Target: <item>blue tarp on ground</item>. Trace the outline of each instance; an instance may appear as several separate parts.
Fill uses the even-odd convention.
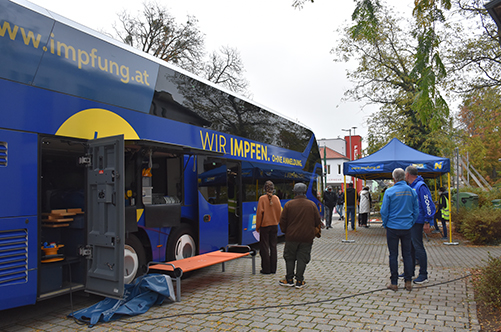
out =
[[[449,158],[436,157],[416,150],[406,145],[394,137],[386,146],[385,146],[378,151],[366,157],[356,160],[343,163],[343,174],[352,176],[368,180],[387,179],[391,179],[393,170],[399,168],[405,169],[408,165],[413,165],[417,167],[420,175],[426,178],[434,178],[450,172],[450,162]]]
[[[92,326],[100,322],[106,322],[118,319],[124,316],[132,316],[142,314],[148,311],[151,306],[162,304],[166,298],[171,301],[175,301],[175,294],[173,288],[171,279],[168,275],[156,274],[149,274],[137,278],[134,283],[125,285],[124,298],[120,300],[118,299],[106,298],[102,301],[94,305],[71,314],[67,317],[73,317]]]

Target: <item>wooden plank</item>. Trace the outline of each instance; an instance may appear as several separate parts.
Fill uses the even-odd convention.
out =
[[[67,212],[70,213],[78,214],[82,214],[84,213],[81,208],[71,208],[67,209]]]
[[[42,223],[42,227],[56,228],[59,227],[65,227],[69,226],[69,223]]]
[[[51,218],[50,215],[48,219],[42,219],[43,222],[51,222],[55,223],[62,222],[66,222],[73,221],[73,218],[63,218],[61,217],[57,218],[55,217]]]

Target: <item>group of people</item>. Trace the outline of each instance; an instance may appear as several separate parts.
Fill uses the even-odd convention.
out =
[[[403,277],[406,290],[412,291],[412,284],[422,284],[428,282],[427,255],[423,242],[423,232],[429,232],[430,226],[434,226],[436,218],[442,222],[444,237],[446,236],[446,223],[449,218],[449,204],[445,188],[441,187],[438,209],[435,208],[431,193],[424,180],[418,173],[417,167],[410,165],[406,169],[396,168],[392,174],[394,185],[385,191],[380,210],[382,225],[386,230],[387,245],[389,252],[390,282],[387,288],[394,291],[398,291],[398,279]],[[283,256],[286,264],[286,278],[279,281],[280,285],[301,288],[305,286],[304,275],[306,267],[310,260],[313,240],[323,226],[316,203],[306,198],[307,185],[298,182],[293,189],[296,198],[286,203],[282,209],[279,198],[274,193],[274,184],[268,180],[264,186],[265,194],[259,198],[256,219],[256,229],[260,235],[261,274],[277,273],[277,235],[278,226],[285,235],[285,244]],[[326,229],[331,228],[333,209],[336,208],[342,220],[342,202],[338,199],[345,196],[340,189],[337,196],[329,186],[324,196],[324,203],[327,208],[326,215]],[[367,186],[359,194],[360,200],[361,225],[367,225],[367,216],[370,211],[371,204]],[[355,200],[351,201],[349,197],[355,195],[352,184],[346,191],[348,220],[351,208],[354,208]],[[400,243],[404,267],[404,273],[398,274],[398,249]],[[419,263],[419,274],[413,281],[417,263]],[[350,222],[354,230],[354,217]]]
[[[326,229],[332,228],[332,219],[334,208],[339,215],[339,220],[344,220],[343,211],[345,200],[343,192],[340,188],[337,194],[333,191],[332,186],[328,186],[323,196],[324,212]],[[368,228],[368,219],[372,206],[372,201],[368,186],[365,186],[358,195],[359,209],[359,225]],[[346,192],[346,206],[347,208],[346,223],[351,225],[351,229],[355,230],[355,206],[356,202],[355,197],[356,192],[352,183],[349,183]]]
[[[412,284],[422,284],[428,282],[427,255],[423,242],[423,232],[429,232],[430,226],[434,226],[436,216],[443,222],[444,238],[446,233],[446,221],[449,215],[448,201],[445,188],[440,188],[441,194],[438,209],[435,208],[431,193],[424,180],[418,173],[417,167],[411,165],[404,170],[397,167],[392,174],[395,185],[385,191],[380,213],[383,226],[386,230],[387,242],[389,251],[390,283],[387,287],[394,291],[398,291],[398,279],[403,277],[405,284],[404,289],[412,291]],[[398,247],[400,243],[404,269],[403,274],[398,274]],[[419,275],[413,280],[417,261],[419,265]]]
[[[319,234],[322,225],[319,212],[315,203],[306,197],[307,186],[303,183],[296,183],[293,189],[294,198],[286,203],[282,209],[280,200],[274,193],[274,183],[266,180],[264,187],[265,194],[259,197],[256,215],[256,230],[260,235],[261,274],[275,274],[277,269],[277,234],[278,226],[285,235],[285,245],[283,255],[286,266],[286,273],[285,278],[279,281],[279,285],[300,288],[305,287],[304,274],[306,267],[309,262],[314,238]]]

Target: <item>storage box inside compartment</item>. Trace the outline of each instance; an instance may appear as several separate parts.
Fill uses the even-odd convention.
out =
[[[62,265],[59,263],[46,263],[42,264],[40,274],[40,292],[41,294],[50,292],[58,290],[62,288]]]

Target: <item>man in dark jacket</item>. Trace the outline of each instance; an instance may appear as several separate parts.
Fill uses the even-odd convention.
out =
[[[349,221],[350,223],[351,221],[351,229],[354,230],[355,228],[355,193],[356,193],[354,188],[353,187],[353,183],[349,183],[346,192],[346,207],[347,205],[346,221],[345,228]]]
[[[286,264],[286,276],[284,280],[280,280],[279,284],[285,286],[294,286],[293,278],[296,278],[295,288],[301,288],[305,286],[304,278],[304,274],[306,267],[310,260],[312,246],[316,228],[321,226],[320,214],[316,205],[313,201],[306,198],[305,194],[307,189],[306,185],[302,183],[296,183],[293,189],[296,198],[286,203],[283,209],[280,219],[280,229],[285,235],[285,244],[283,256]]]
[[[335,192],[333,191],[331,186],[327,186],[327,191],[324,192],[323,203],[324,201],[325,210],[324,215],[325,213],[326,229],[333,228],[331,227],[333,211],[336,205],[337,201],[337,196]]]

